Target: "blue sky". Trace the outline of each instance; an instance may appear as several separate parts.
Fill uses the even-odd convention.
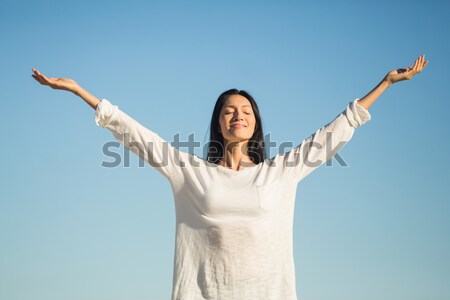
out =
[[[351,101],[364,96],[392,69],[409,66],[422,53],[431,61],[424,71],[411,80],[398,83],[387,90],[369,110],[373,119],[357,130],[353,138],[339,153],[349,166],[340,166],[335,159],[332,166],[322,166],[299,183],[295,208],[294,245],[298,297],[305,300],[450,299],[450,197],[449,124],[446,118],[450,111],[448,92],[450,3],[443,1],[348,1],[144,1],[4,1],[0,3],[1,60],[2,69],[0,73],[3,135],[1,152],[0,229],[0,299],[117,300],[170,299],[175,233],[174,206],[170,186],[166,179],[149,166],[139,167],[139,160],[132,155],[129,167],[104,168],[102,146],[113,139],[112,133],[94,124],[94,111],[73,94],[40,86],[30,77],[33,66],[48,76],[72,78],[97,97],[107,99],[170,142],[177,133],[185,140],[191,133],[204,144],[214,103],[220,93],[232,87],[248,90],[259,103],[265,131],[274,140],[299,142],[330,121]]]

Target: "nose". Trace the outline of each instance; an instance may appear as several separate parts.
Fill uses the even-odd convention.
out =
[[[241,113],[237,112],[234,114],[233,121],[236,121],[243,120],[243,119],[240,114]]]

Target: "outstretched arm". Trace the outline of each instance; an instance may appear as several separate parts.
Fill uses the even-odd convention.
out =
[[[35,73],[31,76],[42,85],[46,85],[54,89],[64,90],[69,91],[80,97],[90,106],[95,110],[100,100],[81,87],[77,82],[71,79],[67,78],[50,78],[41,73],[36,69],[33,68],[32,71]]]
[[[424,61],[424,55],[417,58],[413,66],[411,66],[405,69],[398,69],[390,71],[376,87],[365,96],[359,100],[358,99],[358,104],[367,109],[368,109],[388,87],[397,82],[404,80],[409,80],[414,76],[419,73],[425,68],[429,61]]]
[[[169,178],[181,173],[181,166],[185,164],[179,161],[182,155],[184,159],[189,158],[189,154],[179,151],[154,132],[146,128],[138,122],[114,105],[105,99],[100,100],[78,85],[74,80],[66,78],[48,78],[37,70],[32,68],[34,73],[32,77],[41,84],[49,86],[54,89],[70,91],[80,97],[90,106],[95,110],[95,120],[96,124],[111,131],[116,139],[127,148],[136,154],[166,177]]]
[[[275,158],[281,160],[280,162],[297,181],[297,183],[324,163],[332,159],[352,137],[356,129],[371,119],[368,109],[382,93],[386,88],[397,82],[410,79],[421,71],[428,63],[428,61],[424,62],[424,55],[418,58],[413,66],[406,69],[399,69],[391,71],[384,78],[374,89],[361,99],[357,99],[349,103],[344,111],[335,118],[331,122],[319,129],[286,154],[280,155]],[[339,156],[340,161],[346,163]]]

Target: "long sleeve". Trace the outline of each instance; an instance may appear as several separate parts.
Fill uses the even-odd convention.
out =
[[[157,170],[168,179],[179,173],[180,151],[172,146],[160,137],[154,132],[146,128],[121,110],[117,106],[112,104],[107,99],[102,99],[98,105],[95,112],[95,124],[111,131],[116,139],[124,146],[137,155],[146,162]]]
[[[329,123],[318,130],[290,151],[284,154],[281,158],[283,161],[283,168],[294,177],[297,182],[301,181],[305,177],[324,163],[332,158],[352,137],[356,128],[362,125],[371,119],[370,113],[358,103],[359,97],[357,99],[349,103],[342,113],[337,116]]]

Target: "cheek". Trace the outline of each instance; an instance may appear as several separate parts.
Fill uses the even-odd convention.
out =
[[[224,124],[227,124],[227,121],[225,116],[221,116],[223,117],[220,117],[219,122],[219,126],[221,129],[222,130],[226,130],[226,125]]]

